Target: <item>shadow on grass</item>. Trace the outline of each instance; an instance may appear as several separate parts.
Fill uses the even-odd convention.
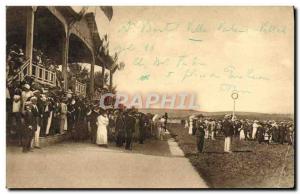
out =
[[[254,152],[251,150],[236,150],[232,152],[237,153],[242,153],[247,152],[245,153]]]

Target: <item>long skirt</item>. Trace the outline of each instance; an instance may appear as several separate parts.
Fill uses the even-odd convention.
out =
[[[159,133],[159,140],[164,140],[164,137],[165,133],[164,128],[160,126],[158,129]]]
[[[192,135],[193,133],[193,128],[191,124],[189,127],[189,132],[188,130],[189,135]]]
[[[107,145],[107,130],[106,126],[100,126],[102,125],[98,126],[97,133],[96,144],[101,145]]]
[[[240,132],[240,140],[245,140],[245,133],[243,129],[241,129]]]
[[[87,139],[88,135],[88,126],[86,121],[84,120],[80,120],[76,122],[74,129],[74,137],[73,137],[75,141],[83,141],[81,140]]]
[[[224,152],[231,152],[231,137],[225,137],[224,146]]]

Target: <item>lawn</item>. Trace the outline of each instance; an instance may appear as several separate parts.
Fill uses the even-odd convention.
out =
[[[207,182],[210,187],[215,188],[292,188],[294,185],[294,150],[292,146],[285,145],[265,144],[259,144],[253,141],[241,141],[236,138],[233,141],[233,154],[227,154],[223,153],[224,141],[224,137],[217,137],[216,141],[206,140],[204,149],[204,153],[200,154],[196,153],[196,140],[194,136],[188,135],[188,129],[184,129],[183,125],[173,124],[168,128],[172,135],[176,140],[188,159],[199,173]]]

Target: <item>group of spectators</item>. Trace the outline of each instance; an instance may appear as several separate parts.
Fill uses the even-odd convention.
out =
[[[52,70],[56,70],[54,69],[58,68],[58,66],[56,62],[53,59],[49,57],[45,54],[39,49],[34,48],[33,51],[32,63],[46,68],[47,69]]]
[[[86,99],[78,96],[73,96],[69,94],[47,91],[40,88],[34,87],[36,85],[25,81],[16,81],[6,87],[6,101],[7,123],[7,135],[9,139],[13,138],[17,140],[19,145],[22,145],[24,152],[29,151],[30,148],[40,148],[39,137],[44,137],[49,135],[62,134],[68,130],[72,130],[76,125],[78,126],[76,131],[75,138],[76,139],[84,138],[86,134],[83,124],[84,120],[84,114],[88,106]]]
[[[26,59],[25,55],[21,46],[16,44],[12,44],[7,50],[7,72],[9,76],[15,74],[24,63]],[[39,49],[34,48],[33,50],[32,57],[32,63],[50,70],[54,70],[58,67],[53,59],[52,59],[46,55]]]
[[[132,150],[132,142],[138,142],[139,144],[143,144],[146,138],[156,138],[164,141],[164,135],[167,129],[167,123],[168,115],[166,114],[162,116],[143,113],[134,108],[129,108],[123,107],[116,109],[111,109],[106,111],[97,106],[96,106],[94,111],[91,114],[91,124],[94,126],[91,126],[92,136],[92,142],[98,145],[107,147],[108,143],[108,140],[115,142],[116,146],[121,147],[125,145],[125,149]]]
[[[99,101],[95,101],[68,93],[60,92],[55,93],[34,87],[34,83],[26,80],[20,82],[16,81],[6,87],[7,134],[9,138],[14,137],[19,145],[23,147],[23,151],[27,152],[35,148],[40,149],[40,137],[45,137],[51,135],[70,133],[73,141],[81,141],[89,139],[93,143],[103,146],[107,146],[108,141],[115,142],[117,146],[122,146],[125,144],[126,149],[132,149],[132,141],[143,143],[145,139],[154,136],[162,140],[162,135],[166,130],[167,115],[160,117],[156,115],[146,114],[139,112],[133,108],[121,107],[117,109],[103,109],[99,107]]]
[[[185,120],[185,128],[189,129],[189,135],[195,135],[198,137],[197,142],[199,152],[202,152],[204,143],[204,139],[208,139],[215,140],[216,136],[225,135],[225,143],[224,152],[230,152],[231,137],[235,137],[241,140],[246,141],[258,141],[259,144],[263,143],[270,144],[282,144],[287,143],[290,145],[294,145],[294,122],[286,120],[281,121],[269,120],[262,120],[262,121],[246,119],[237,119],[236,116],[233,120],[231,115],[225,115],[224,119],[205,118],[201,115],[202,116],[194,116],[189,118],[189,120]]]
[[[34,81],[33,77],[25,74],[25,78],[21,81],[17,81],[16,75],[26,60],[23,50],[20,45],[14,44],[7,49],[7,75],[6,98],[7,126],[7,136],[9,141],[12,139],[17,141],[18,145],[22,146],[24,152],[32,151],[35,148],[40,149],[40,137],[53,136],[51,135],[70,133],[73,140],[78,141],[89,139],[93,143],[103,146],[107,146],[108,141],[115,141],[117,146],[123,146],[125,143],[125,149],[131,149],[133,140],[142,144],[145,138],[154,136],[163,140],[163,135],[166,130],[167,115],[161,116],[142,113],[133,108],[127,108],[122,106],[117,109],[100,109],[98,100],[92,100],[75,95],[71,92],[63,92],[60,87],[54,88],[47,91],[43,86]],[[40,50],[33,48],[32,63],[50,70],[57,69],[54,61],[49,58]]]
[[[288,121],[284,120],[285,121],[265,120],[260,121],[256,120],[241,119],[239,120],[235,120],[233,124],[234,134],[236,136],[240,136],[238,137],[242,140],[256,140],[260,143],[278,143],[282,144],[287,143],[291,146],[294,142],[294,125],[292,121]]]
[[[24,63],[26,59],[22,48],[16,44],[14,44],[7,49],[8,53],[7,54],[7,63],[6,67],[7,75],[10,76],[15,75],[19,69]]]

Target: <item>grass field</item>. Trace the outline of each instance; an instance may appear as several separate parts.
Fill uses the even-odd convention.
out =
[[[187,157],[195,168],[208,183],[209,186],[213,188],[292,188],[294,185],[294,150],[292,146],[285,145],[263,144],[259,144],[253,141],[241,141],[237,139],[233,140],[233,154],[227,154],[223,153],[224,141],[224,137],[217,137],[216,141],[208,140],[205,142],[204,153],[200,154],[196,153],[196,141],[194,136],[188,135],[188,130],[177,124],[172,124],[168,128],[177,141]]]
[[[138,110],[144,113],[149,113],[163,115],[167,112],[169,117],[169,118],[184,119],[185,119],[194,114],[201,114],[206,117],[212,117],[217,119],[221,119],[223,118],[225,114],[230,114],[233,112],[231,111],[211,112],[198,111],[194,110],[190,110],[170,109],[140,109]],[[260,120],[289,120],[293,120],[294,116],[294,114],[278,114],[274,113],[274,114],[270,113],[266,113],[248,112],[240,112],[236,111],[236,116],[241,119]]]

